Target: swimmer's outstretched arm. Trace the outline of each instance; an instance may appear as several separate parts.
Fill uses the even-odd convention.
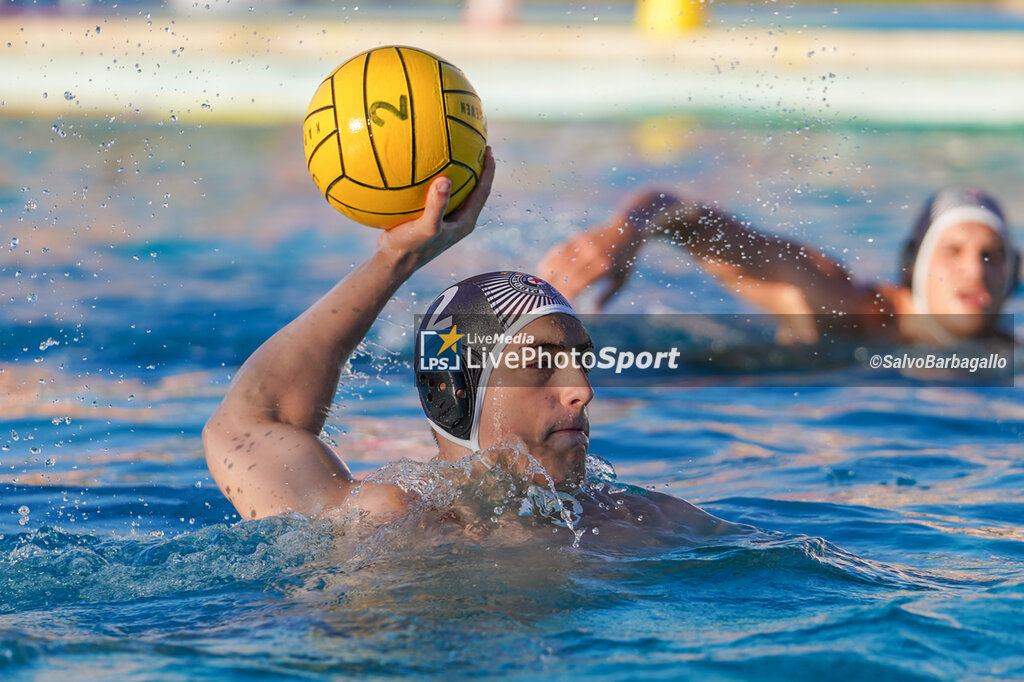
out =
[[[538,266],[540,276],[546,277],[571,300],[596,280],[607,279],[608,285],[597,303],[602,306],[616,294],[625,283],[642,244],[659,239],[667,240],[684,248],[731,291],[770,312],[783,315],[808,313],[861,312],[870,307],[874,291],[855,282],[845,268],[815,249],[791,240],[758,232],[713,205],[684,201],[666,192],[648,191],[629,197],[611,220],[570,238],[549,251]]]
[[[261,345],[239,369],[222,402],[202,431],[207,461],[212,476],[243,518],[256,518],[293,510],[312,516],[351,504],[354,479],[341,458],[318,437],[330,409],[343,365],[396,291],[417,269],[472,232],[491,188],[495,164],[488,148],[479,182],[462,206],[445,219],[444,214],[450,198],[451,183],[447,178],[435,180],[429,189],[424,215],[383,233],[374,252],[311,307]],[[358,504],[363,511],[383,513],[402,510],[406,499],[395,485],[361,489]]]

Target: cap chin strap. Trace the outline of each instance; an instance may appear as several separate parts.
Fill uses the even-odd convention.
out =
[[[981,206],[961,206],[944,212],[929,226],[922,240],[914,262],[911,286],[911,292],[915,313],[922,314],[931,313],[927,298],[927,291],[932,259],[942,237],[950,228],[965,222],[973,222],[985,225],[1001,236],[1005,243],[1009,245],[1008,232],[1005,222],[993,212]],[[1006,278],[1010,277],[1012,266],[1009,256],[1006,260]]]
[[[433,420],[428,417],[428,422],[431,427],[438,436],[452,443],[468,449],[473,452],[480,451],[475,436],[475,423],[471,433],[471,439],[467,439],[457,438],[436,424]]]
[[[482,450],[479,441],[480,421],[489,379],[493,368],[492,363],[485,362],[479,380],[479,384],[475,393],[473,418],[469,439],[459,438],[449,433],[436,424],[433,420],[428,420],[429,424],[438,435],[455,444],[468,449],[472,452],[478,452]],[[505,337],[511,337],[518,333],[530,323],[544,316],[560,313],[579,319],[577,313],[570,307],[559,304],[543,305],[523,315],[501,334]],[[500,358],[507,343],[501,342],[493,346],[489,351],[489,355],[494,358]]]

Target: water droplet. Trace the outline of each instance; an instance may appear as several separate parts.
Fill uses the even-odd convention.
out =
[[[19,515],[23,516],[27,516],[30,512],[30,510],[28,506],[27,505],[23,505],[19,507],[18,511]]]

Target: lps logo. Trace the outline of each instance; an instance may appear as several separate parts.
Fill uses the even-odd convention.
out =
[[[453,326],[447,333],[430,330],[420,330],[419,335],[419,354],[418,371],[461,371],[461,356],[459,352],[459,341],[464,335],[457,332],[457,326]]]

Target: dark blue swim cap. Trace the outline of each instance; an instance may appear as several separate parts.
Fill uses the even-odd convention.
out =
[[[943,232],[951,226],[967,221],[984,224],[1002,237],[1006,248],[1006,295],[1016,288],[1019,277],[1019,254],[1012,248],[1005,214],[996,200],[988,194],[976,188],[951,186],[941,189],[927,200],[920,213],[910,237],[904,244],[901,261],[902,283],[911,289],[918,312],[928,312],[923,283],[927,281],[927,270],[934,248]]]
[[[440,436],[474,451],[480,450],[478,439],[480,413],[491,370],[491,364],[483,362],[484,354],[499,355],[508,340],[532,321],[547,315],[561,313],[577,317],[569,302],[546,281],[525,273],[504,271],[476,275],[445,289],[431,304],[418,325],[415,353],[416,382],[422,406],[431,425]],[[464,334],[475,342],[458,344],[458,369],[423,369],[423,332],[431,333]]]

